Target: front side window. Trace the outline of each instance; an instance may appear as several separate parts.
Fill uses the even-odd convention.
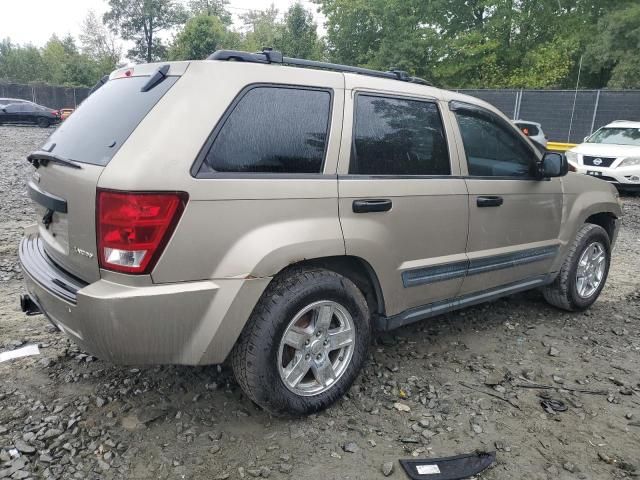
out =
[[[321,173],[328,133],[331,104],[331,95],[328,91],[290,87],[260,86],[247,91],[240,99],[226,119],[217,134],[204,160],[199,172],[274,173]]]
[[[450,163],[446,139],[442,122],[437,105],[431,102],[360,94],[356,96],[355,109],[354,141],[349,170],[349,174],[386,175],[451,175]]]
[[[462,138],[467,159],[469,175],[474,176],[503,177],[533,177],[536,158],[533,152],[510,126],[496,115],[489,112],[462,109],[454,109]]]

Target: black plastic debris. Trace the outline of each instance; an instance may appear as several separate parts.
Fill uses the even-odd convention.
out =
[[[458,480],[474,476],[489,467],[496,460],[496,452],[477,452],[470,454],[465,454],[456,456],[430,459],[417,459],[399,460],[406,473],[413,480]]]
[[[540,404],[548,413],[563,412],[568,411],[568,408],[564,402],[556,399],[548,398],[541,400]]]

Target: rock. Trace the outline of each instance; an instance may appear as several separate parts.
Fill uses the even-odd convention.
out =
[[[551,356],[556,357],[559,355],[560,351],[555,347],[551,346],[548,352],[548,355]]]
[[[495,372],[486,377],[485,380],[485,385],[492,386],[498,385],[502,383],[503,382],[505,377],[503,373]]]
[[[504,386],[500,385],[497,385],[493,386],[493,388],[494,390],[500,393],[504,393],[506,392],[506,388]]]
[[[625,414],[625,418],[628,420],[631,420],[633,417],[633,413],[629,412]]]
[[[21,470],[14,472],[10,477],[14,480],[22,480],[31,477],[30,473],[23,470]]]
[[[288,474],[292,472],[293,468],[294,467],[290,464],[286,463],[282,463],[279,467],[279,471],[282,473]]]
[[[271,471],[269,467],[265,466],[263,466],[262,468],[261,466],[260,473],[261,477],[265,478],[269,478],[271,474]]]
[[[407,405],[403,403],[399,402],[397,402],[393,404],[393,407],[397,410],[401,412],[410,412],[411,410],[411,408]]]
[[[215,454],[219,452],[221,449],[220,445],[218,444],[214,444],[209,450],[209,451],[211,454]]]
[[[576,468],[574,464],[570,462],[565,462],[563,465],[564,470],[569,471],[567,472],[574,473],[576,470]]]
[[[40,437],[44,440],[46,440],[60,436],[63,432],[62,430],[52,428],[47,430],[46,430],[42,437]]]
[[[483,433],[483,430],[481,426],[475,423],[472,423],[471,425],[472,429],[476,434],[480,434]]]
[[[14,442],[14,446],[19,452],[27,454],[31,454],[35,453],[36,449],[32,446],[21,440],[17,440]]]
[[[354,442],[349,442],[345,444],[342,447],[345,452],[351,453],[355,453],[359,451],[360,449],[358,445]]]
[[[614,463],[614,459],[611,458],[606,454],[602,452],[598,452],[598,457],[603,461],[608,464],[612,464]]]
[[[246,472],[251,476],[257,478],[261,476],[261,470],[259,469],[247,469]]]
[[[559,384],[563,384],[565,381],[564,379],[556,375],[553,375],[552,378],[554,382]]]
[[[393,473],[394,469],[394,462],[388,461],[390,462],[384,462],[382,465],[381,470],[384,476],[387,477],[391,475]]]
[[[97,397],[95,402],[97,407],[100,408],[104,406],[107,403],[105,399],[101,397]]]

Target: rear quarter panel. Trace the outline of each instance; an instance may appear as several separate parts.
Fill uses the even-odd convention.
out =
[[[338,217],[337,186],[336,172],[344,98],[344,76],[338,73],[270,65],[239,64],[234,62],[203,61],[192,62],[186,72],[143,121],[107,167],[100,179],[99,187],[136,191],[173,190],[185,191],[190,195],[189,203],[171,240],[151,275],[155,283],[211,279],[265,277],[273,275],[289,264],[308,258],[345,254],[345,250]],[[271,83],[329,88],[333,90],[333,103],[330,133],[323,174],[312,176],[280,176],[256,175],[233,178],[198,179],[191,176],[190,169],[209,135],[232,101],[244,87],[254,83]]]

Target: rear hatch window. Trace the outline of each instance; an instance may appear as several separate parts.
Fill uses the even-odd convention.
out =
[[[150,90],[142,92],[141,88],[150,80],[148,76],[121,78],[110,80],[86,99],[81,105],[53,134],[48,140],[43,150],[72,161],[102,166],[106,166],[134,130],[154,106],[175,83],[179,77],[169,76]]]

